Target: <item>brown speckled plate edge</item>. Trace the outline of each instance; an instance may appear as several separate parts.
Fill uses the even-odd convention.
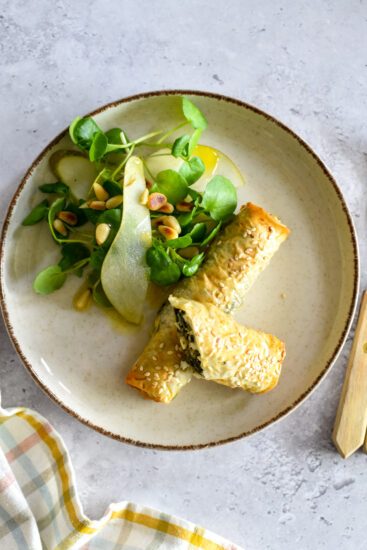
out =
[[[24,355],[20,344],[15,336],[10,320],[6,305],[3,278],[3,268],[5,241],[10,220],[19,195],[36,167],[40,164],[47,152],[63,138],[69,129],[64,130],[47,145],[34,161],[26,173],[12,198],[5,216],[0,239],[0,304],[7,331],[14,347],[23,363],[42,390],[64,410],[89,427],[105,435],[122,442],[145,448],[164,450],[196,450],[213,447],[238,440],[260,431],[283,418],[298,407],[311,393],[328,373],[336,360],[345,341],[352,323],[357,303],[360,273],[358,244],[353,221],[343,196],[335,180],[325,165],[306,142],[288,127],[277,119],[256,107],[237,99],[214,93],[195,90],[159,90],[132,95],[105,105],[84,116],[93,116],[120,104],[156,96],[169,95],[193,95],[211,98],[221,101],[228,102],[252,111],[281,128],[293,137],[311,155],[322,170],[332,185],[339,200],[347,220],[354,253],[354,275],[353,294],[343,332],[334,351],[323,370],[306,391],[302,393],[294,403],[266,422],[251,430],[232,437],[204,444],[188,445],[165,445],[143,442],[127,438],[111,432],[89,421],[64,404],[42,381]]]

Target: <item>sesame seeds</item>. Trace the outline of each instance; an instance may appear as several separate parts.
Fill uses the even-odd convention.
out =
[[[226,226],[215,243],[208,252],[205,265],[199,273],[199,280],[204,283],[198,288],[197,279],[188,280],[183,286],[183,292],[178,291],[179,295],[199,301],[215,304],[222,310],[228,311],[240,305],[244,295],[278,247],[283,238],[284,229],[280,227],[267,215],[253,205],[247,205],[242,209],[235,222]],[[276,351],[276,344],[265,340],[264,350],[256,341],[244,346],[245,335],[241,333],[240,340],[241,344],[221,332],[217,321],[210,344],[206,345],[205,338],[198,338],[195,327],[196,342],[199,347],[201,356],[206,358],[205,364],[207,377],[228,385],[261,392],[261,387],[269,387],[271,381],[276,380],[284,353],[283,349]],[[152,346],[146,349],[143,362],[134,367],[140,372],[139,379],[143,380],[148,396],[150,391],[158,400],[168,402],[189,379],[192,372],[191,366],[181,359],[187,351],[183,352],[175,338],[174,320],[166,307],[163,314],[157,318],[156,331]],[[254,353],[245,353],[250,346]]]

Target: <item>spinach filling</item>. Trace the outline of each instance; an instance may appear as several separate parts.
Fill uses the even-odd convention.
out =
[[[187,343],[187,347],[184,351],[184,357],[187,362],[201,375],[203,370],[201,363],[200,354],[195,344],[195,339],[191,328],[189,324],[186,320],[184,312],[178,309],[175,309],[176,320],[180,331]]]

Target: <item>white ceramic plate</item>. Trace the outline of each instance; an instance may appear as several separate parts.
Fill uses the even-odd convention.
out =
[[[32,281],[37,271],[55,260],[57,252],[43,224],[24,229],[20,223],[33,204],[40,200],[36,192],[38,185],[52,178],[48,166],[48,158],[55,150],[71,146],[66,132],[57,137],[41,154],[30,168],[13,198],[4,226],[1,254],[1,296],[3,312],[10,336],[25,365],[46,392],[67,411],[97,430],[118,439],[144,446],[179,449],[204,447],[230,441],[259,431],[287,414],[309,395],[330,368],[342,346],[351,322],[356,302],[359,274],[358,252],[354,228],[343,198],[330,173],[307,145],[289,129],[271,117],[255,108],[230,98],[199,92],[187,92],[208,117],[209,125],[202,142],[220,149],[234,160],[245,176],[247,183],[239,192],[240,204],[250,200],[278,215],[292,230],[291,237],[281,248],[248,295],[244,308],[235,315],[240,322],[275,334],[287,343],[287,356],[278,388],[268,394],[255,396],[198,380],[191,382],[169,406],[142,399],[136,391],[124,384],[124,376],[147,341],[154,314],[150,311],[143,327],[138,330],[122,330],[96,308],[82,314],[71,309],[71,297],[80,282],[73,278],[63,289],[47,297],[36,296],[32,290]],[[171,127],[180,120],[180,91],[144,94],[124,99],[96,111],[93,115],[103,129],[121,125],[129,135],[138,136],[157,128]]]

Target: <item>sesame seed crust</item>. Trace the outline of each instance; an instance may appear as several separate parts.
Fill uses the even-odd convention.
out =
[[[282,242],[287,238],[289,231],[279,220],[254,204],[249,203],[241,207],[237,216],[218,235],[210,247],[205,262],[196,275],[181,282],[174,291],[174,296],[193,300],[217,306],[220,310],[228,312],[240,306],[246,293],[266,266]],[[193,370],[184,359],[184,354],[178,338],[174,312],[170,304],[166,303],[158,314],[154,326],[154,334],[126,377],[126,382],[145,393],[147,397],[160,402],[169,403],[192,378]],[[154,379],[158,386],[152,387],[153,376],[154,373],[159,373],[159,379]],[[217,337],[217,327],[213,327],[214,333]],[[218,342],[218,352],[223,351]],[[241,376],[237,375],[238,380],[241,381]],[[151,376],[144,376],[147,372]],[[256,362],[253,357],[252,364]]]
[[[187,348],[195,349],[199,352],[202,371],[200,377],[234,388],[238,388],[255,393],[264,392],[276,386],[280,375],[282,363],[285,357],[285,344],[273,335],[245,327],[236,322],[233,317],[221,311],[212,304],[204,304],[182,298],[171,297],[170,301],[174,308],[184,313],[185,321],[190,326],[190,338],[194,337],[194,345]],[[181,335],[187,337],[188,333],[182,330],[182,325],[178,324],[178,329]]]

